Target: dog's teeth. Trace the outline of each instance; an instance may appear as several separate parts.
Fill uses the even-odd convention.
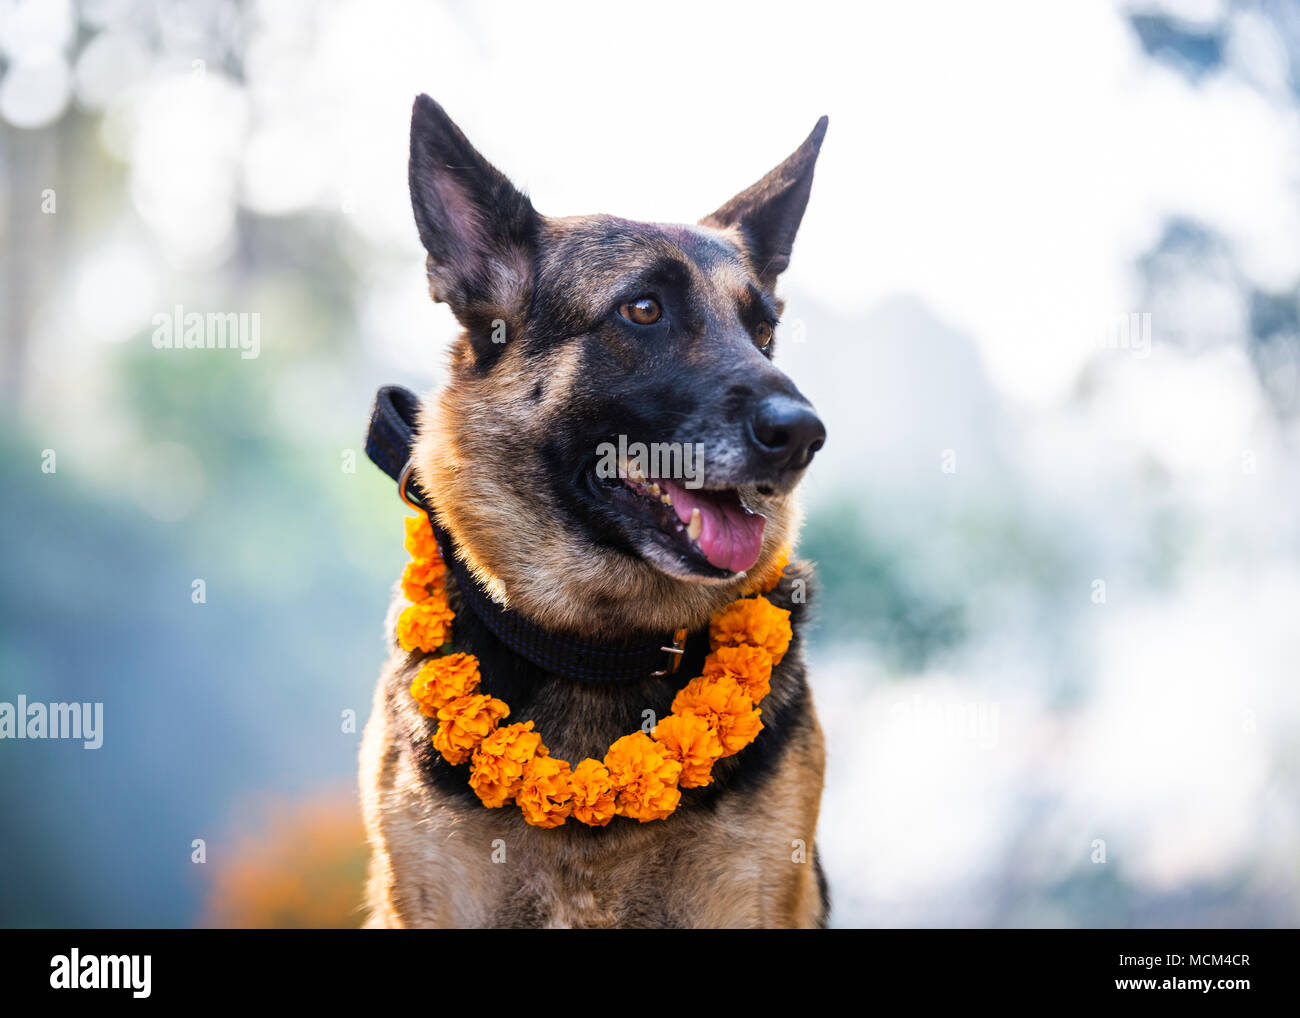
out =
[[[651,483],[648,490],[652,496],[657,498],[661,496],[661,491],[660,486],[656,483]]]
[[[627,461],[626,465],[628,477],[639,483],[646,480],[645,475],[639,465],[634,461]]]
[[[671,506],[673,505],[672,499],[670,495],[666,493],[660,496],[660,500],[664,505]]]
[[[693,508],[691,518],[687,530],[687,534],[692,541],[698,540],[702,531],[702,521],[700,512],[698,508]]]

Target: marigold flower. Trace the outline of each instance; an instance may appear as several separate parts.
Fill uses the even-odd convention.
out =
[[[525,763],[521,782],[514,796],[523,813],[526,822],[534,826],[549,829],[562,825],[570,814],[573,795],[570,779],[571,771],[568,762],[548,756],[534,756]]]
[[[440,560],[440,553],[427,513],[422,513],[418,515],[404,518],[405,535],[404,546],[413,559]]]
[[[468,760],[472,752],[496,727],[499,720],[509,715],[509,709],[505,702],[484,694],[470,694],[451,701],[437,711],[439,726],[432,738],[433,745],[450,764],[458,765]]]
[[[591,758],[583,759],[574,769],[570,777],[570,785],[572,793],[571,808],[573,818],[590,826],[605,827],[616,814],[616,796],[612,778],[608,769],[602,762]]]
[[[774,665],[779,663],[786,651],[792,638],[792,630],[789,622],[790,612],[772,605],[765,597],[760,595],[754,598],[746,598],[734,602],[715,614],[710,625],[711,645],[713,649],[723,646],[737,646],[747,644],[764,648],[771,655]]]
[[[476,656],[464,653],[455,653],[433,658],[423,665],[417,674],[410,688],[411,695],[418,702],[421,713],[429,717],[436,717],[438,710],[451,701],[470,694],[478,688],[481,679]]]
[[[402,649],[409,652],[417,650],[427,653],[434,652],[450,639],[452,623],[455,617],[444,596],[433,596],[426,601],[408,606],[400,614],[397,625],[397,638]]]
[[[403,596],[412,603],[420,603],[432,597],[436,597],[445,591],[445,581],[446,565],[439,559],[414,559],[406,565],[402,580]]]
[[[520,786],[525,764],[535,756],[547,756],[548,752],[542,744],[540,734],[533,731],[534,723],[530,721],[499,727],[480,742],[473,754],[471,773],[469,783],[484,804],[490,808],[498,808],[514,797]]]
[[[746,644],[738,646],[720,646],[706,657],[703,668],[704,677],[725,676],[734,679],[749,696],[754,703],[760,702],[770,691],[770,678],[772,670],[772,656],[761,647]]]
[[[722,757],[733,755],[751,743],[762,728],[760,709],[753,706],[752,699],[735,680],[727,676],[699,676],[679,691],[672,704],[673,714],[694,714],[704,719],[716,732],[723,746]]]
[[[676,782],[683,766],[671,757],[666,750],[643,732],[639,731],[615,740],[604,759],[615,788],[617,813],[643,822],[666,818],[674,811],[681,797]]]
[[[668,751],[671,756],[683,765],[678,780],[679,787],[702,787],[712,782],[712,766],[723,753],[723,744],[707,718],[693,714],[672,714],[658,723],[653,732],[653,738]]]

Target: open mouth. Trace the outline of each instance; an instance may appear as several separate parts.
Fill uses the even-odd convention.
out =
[[[639,534],[678,558],[678,563],[690,572],[717,577],[725,577],[749,570],[759,558],[766,517],[746,507],[738,489],[691,489],[672,479],[645,477],[630,462],[618,477],[599,480],[598,487],[608,498],[609,504],[630,521]]]

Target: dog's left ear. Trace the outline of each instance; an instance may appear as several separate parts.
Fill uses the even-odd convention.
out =
[[[428,256],[429,285],[435,299],[447,303],[469,333],[471,343],[480,354],[499,352],[484,335],[498,318],[513,328],[527,306],[540,219],[528,198],[474,148],[438,103],[425,94],[415,100],[411,123],[409,184],[416,226]]]
[[[737,226],[744,235],[755,269],[761,281],[770,288],[788,265],[793,242],[808,202],[815,165],[828,124],[828,117],[822,116],[800,148],[755,184],[738,194],[716,211],[700,221],[701,225],[723,228]]]

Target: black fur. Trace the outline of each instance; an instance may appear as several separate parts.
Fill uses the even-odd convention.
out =
[[[828,119],[823,116],[800,148],[783,163],[750,188],[733,198],[704,221],[720,225],[737,225],[744,234],[753,257],[756,274],[766,282],[772,281],[788,267],[794,239],[805,211],[811,190],[813,171],[828,125]]]
[[[417,230],[428,254],[429,276],[437,298],[448,303],[466,329],[484,366],[501,353],[502,344],[492,342],[491,331],[494,320],[509,317],[513,310],[500,285],[498,265],[531,267],[541,222],[529,199],[471,145],[438,103],[423,94],[413,104],[408,178]]]

